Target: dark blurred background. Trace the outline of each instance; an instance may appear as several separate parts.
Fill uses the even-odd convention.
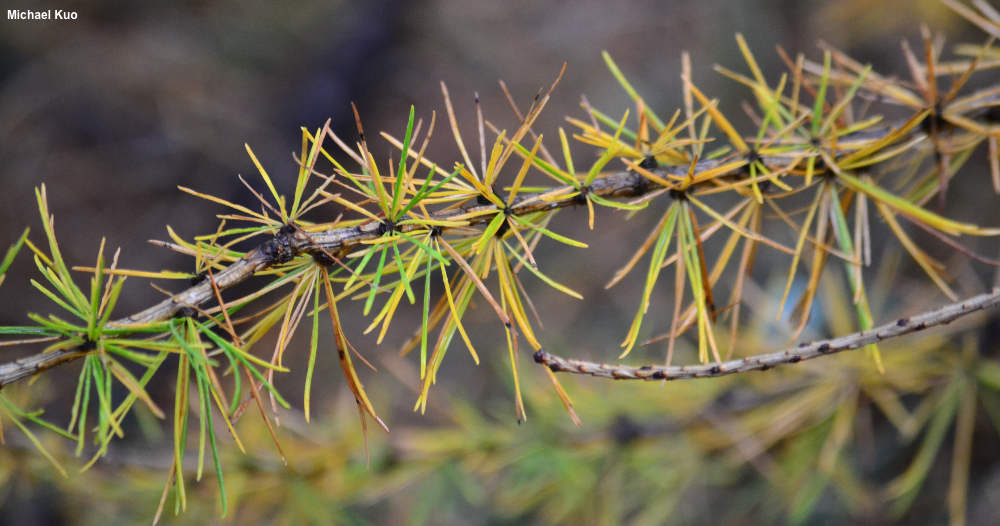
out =
[[[179,184],[256,208],[254,197],[238,182],[237,173],[263,189],[243,145],[248,142],[283,193],[291,193],[297,171],[291,156],[301,148],[301,126],[315,130],[328,119],[338,135],[350,140],[357,136],[350,104],[355,102],[371,138],[381,129],[402,136],[410,104],[425,121],[437,110],[438,124],[428,157],[449,166],[458,156],[447,129],[439,81],[447,81],[467,144],[475,144],[474,91],[480,94],[486,118],[512,130],[515,121],[496,80],[504,80],[521,109],[568,64],[566,73],[535,129],[554,138],[566,115],[581,117],[580,94],[614,117],[633,105],[604,66],[600,52],[607,49],[649,105],[665,116],[681,106],[680,51],[691,51],[695,82],[748,134],[753,127],[738,108],[750,93],[710,70],[715,62],[745,72],[733,34],[743,33],[769,79],[776,79],[784,69],[773,46],[820,59],[814,42],[823,39],[886,75],[908,78],[898,42],[907,37],[917,49],[920,22],[954,41],[982,41],[980,33],[935,0],[866,0],[542,1],[399,0],[266,2],[261,0],[135,2],[120,0],[45,2],[11,0],[4,8],[76,10],[77,20],[0,21],[0,248],[10,245],[28,224],[36,244],[44,241],[33,190],[44,182],[65,259],[75,265],[93,265],[102,236],[107,238],[108,254],[122,247],[121,267],[146,270],[191,270],[189,259],[145,242],[150,239],[167,239],[166,224],[186,238],[214,231],[221,208],[176,190]],[[553,293],[531,278],[529,286],[546,326],[539,336],[546,346],[571,355],[613,360],[635,310],[641,279],[632,279],[607,292],[602,287],[638,246],[659,214],[651,213],[624,224],[619,213],[600,212],[594,232],[587,230],[583,213],[567,211],[557,219],[558,230],[592,245],[588,252],[549,244],[542,268],[586,297],[585,303]],[[0,325],[26,324],[25,312],[50,312],[50,304],[27,281],[37,273],[27,253],[20,255],[0,292]],[[455,345],[446,367],[466,374],[449,376],[435,388],[458,391],[473,399],[489,390],[493,370],[472,367],[465,350]],[[365,323],[356,309],[343,309],[357,330],[348,336],[370,356],[391,356],[420,320],[415,308],[410,318],[400,315],[382,348],[360,335]],[[138,279],[131,279],[117,307],[122,315],[143,309],[163,296]],[[474,331],[483,353],[505,348],[489,309],[480,309]],[[379,407],[395,406],[404,422],[412,406],[412,394],[389,386],[373,395]],[[983,180],[956,184],[954,196],[974,195],[988,188],[986,165],[978,158],[965,168]],[[316,389],[328,396],[343,387],[333,361],[319,366],[334,379]],[[952,215],[995,225],[975,207],[963,207]],[[384,160],[392,150],[383,140],[372,140],[375,157]],[[391,376],[383,370],[368,381],[393,384]],[[576,147],[579,167],[591,150]],[[648,334],[664,332],[668,323],[658,323]],[[657,349],[640,355],[663,359]],[[2,350],[4,362],[18,351]]]

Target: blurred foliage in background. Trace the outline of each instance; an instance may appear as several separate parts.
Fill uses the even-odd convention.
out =
[[[875,3],[852,1],[497,3],[381,0],[370,2],[302,2],[287,7],[264,2],[66,3],[80,18],[62,25],[0,21],[0,240],[17,240],[23,225],[37,217],[30,189],[47,182],[67,261],[90,262],[102,236],[123,249],[123,267],[186,269],[189,262],[140,241],[164,236],[166,223],[186,237],[204,232],[218,210],[177,192],[176,185],[205,189],[236,204],[259,206],[232,175],[257,171],[242,149],[249,142],[262,162],[281,188],[293,186],[300,125],[314,130],[330,117],[338,134],[352,136],[351,100],[357,104],[370,129],[404,130],[406,108],[441,108],[437,80],[447,79],[465,131],[476,128],[470,94],[478,90],[486,110],[501,116],[507,105],[494,80],[503,79],[517,100],[527,100],[568,61],[567,76],[535,128],[551,133],[566,115],[580,116],[576,95],[584,92],[597,107],[619,109],[633,105],[601,63],[600,49],[608,49],[650,106],[666,114],[681,106],[680,50],[690,50],[697,86],[722,100],[723,114],[736,115],[748,92],[709,69],[712,62],[741,71],[734,30],[746,35],[769,79],[782,67],[771,45],[808,53],[818,36],[884,74],[908,75],[897,41],[918,36],[921,21],[948,35],[948,42],[980,42],[981,34],[937,1]],[[421,323],[418,314],[396,324],[377,353],[378,374],[359,371],[375,406],[394,427],[389,437],[372,435],[369,470],[354,401],[332,359],[316,364],[310,425],[287,411],[277,432],[288,464],[282,462],[265,427],[252,417],[237,425],[247,453],[222,440],[231,524],[704,524],[991,523],[1000,511],[1000,335],[989,315],[882,345],[884,377],[858,352],[760,374],[666,385],[613,383],[595,379],[562,379],[585,426],[574,427],[543,371],[522,367],[521,386],[530,422],[519,426],[509,410],[515,386],[507,361],[487,359],[478,367],[453,355],[421,418],[412,414],[412,400],[420,391],[418,366],[393,354]],[[0,525],[149,523],[161,497],[173,440],[138,403],[124,441],[112,442],[107,456],[81,475],[68,446],[50,433],[20,434],[5,420],[6,447],[0,448]],[[656,218],[640,217],[626,224],[609,211],[600,212],[604,227],[590,231],[581,211],[557,217],[561,231],[607,257],[549,247],[546,261],[588,300],[586,307],[540,289],[532,298],[544,313],[546,349],[578,357],[611,361],[634,314],[642,282],[623,282],[612,294],[601,288],[646,236]],[[903,255],[877,250],[869,297],[876,321],[928,309],[946,300],[940,290],[927,288],[922,270]],[[785,276],[761,259],[746,293],[750,330],[740,343],[748,349],[781,347],[795,327],[774,327]],[[69,367],[3,390],[6,411],[45,406],[49,421],[70,422],[69,406],[76,369]],[[962,170],[985,175],[955,180],[943,215],[987,225],[1000,223],[987,164],[979,155]],[[0,325],[25,324],[24,313],[49,310],[25,278],[33,267],[26,257],[14,262],[3,285]],[[824,281],[820,312],[804,332],[815,337],[853,332],[856,315],[842,288]],[[219,523],[218,485],[190,478],[187,512],[175,518],[168,505],[165,523]],[[946,248],[932,256],[947,262],[959,296],[967,296],[996,281],[995,269],[966,261]],[[299,408],[306,355],[285,362],[295,372],[275,384]],[[163,297],[133,284],[116,309],[132,313]],[[493,357],[507,355],[502,333],[489,329],[477,340]],[[34,436],[66,466],[66,479],[38,452],[27,436]],[[432,160],[457,158],[455,147],[440,139],[427,154]],[[149,387],[153,400],[173,400],[173,381]],[[493,328],[484,302],[466,326]],[[660,361],[663,355],[635,347],[636,360]],[[367,327],[360,313],[345,312],[343,324]],[[997,245],[983,240],[980,251],[995,257]],[[648,316],[670,316],[666,300]],[[353,340],[374,348],[375,335]],[[736,124],[741,132],[753,133],[750,121]]]

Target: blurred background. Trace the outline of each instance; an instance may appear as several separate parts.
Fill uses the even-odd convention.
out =
[[[488,120],[512,130],[516,121],[497,82],[502,79],[522,109],[567,66],[566,73],[534,129],[554,138],[566,115],[582,118],[580,95],[613,117],[633,105],[603,64],[600,51],[607,49],[650,107],[665,116],[681,106],[680,51],[691,52],[695,81],[747,133],[754,129],[738,106],[750,93],[710,70],[713,63],[745,71],[733,34],[742,32],[770,80],[785,70],[773,46],[821,60],[815,41],[822,39],[886,76],[908,77],[898,42],[907,37],[918,50],[919,24],[926,23],[950,42],[982,42],[982,33],[934,0],[867,0],[541,1],[399,0],[266,2],[261,0],[133,2],[111,0],[38,2],[13,0],[5,8],[77,11],[77,20],[0,21],[0,248],[10,245],[28,225],[37,244],[43,240],[33,189],[44,183],[64,255],[71,264],[92,265],[103,237],[111,251],[121,246],[121,268],[190,271],[189,259],[145,242],[167,238],[166,224],[185,238],[214,231],[220,207],[176,190],[178,184],[254,208],[255,198],[236,178],[239,173],[262,189],[243,144],[250,145],[283,194],[292,192],[297,169],[291,155],[301,148],[301,127],[318,128],[329,118],[336,134],[350,141],[357,135],[350,103],[356,104],[370,138],[380,129],[401,137],[410,104],[425,121],[437,110],[439,122],[427,156],[446,166],[459,157],[447,130],[439,81],[447,82],[467,144],[474,143],[476,92]],[[623,215],[600,211],[595,231],[587,229],[583,213],[566,211],[554,220],[555,230],[590,244],[587,251],[548,244],[542,269],[585,296],[582,302],[560,295],[534,280],[527,284],[545,325],[539,336],[546,348],[564,355],[614,362],[638,301],[641,277],[606,291],[602,286],[639,246],[659,214],[650,213],[625,223]],[[506,345],[489,308],[469,316],[474,340],[489,357],[477,369],[459,345],[452,348],[427,417],[411,413],[416,360],[396,358],[398,347],[419,324],[419,312],[398,319],[382,347],[360,334],[366,324],[358,309],[343,309],[350,339],[380,370],[363,377],[382,416],[403,438],[372,435],[373,450],[384,463],[395,462],[408,431],[455,425],[453,398],[508,425],[514,420],[512,396],[503,376]],[[0,491],[0,525],[150,520],[157,498],[130,509],[112,489],[88,499],[84,481],[140,485],[135,469],[165,465],[148,479],[156,498],[169,462],[169,446],[143,430],[120,444],[107,463],[73,484],[9,479]],[[347,514],[329,520],[400,524],[422,516],[430,524],[526,524],[545,519],[532,510],[506,518],[489,496],[464,497],[460,478],[425,501],[463,504],[420,511],[422,498],[391,496],[417,475],[343,501]],[[363,481],[363,445],[356,437],[357,420],[334,358],[319,363],[314,398],[338,424],[315,424],[313,448],[351,447],[341,453]],[[635,422],[650,416],[628,399],[667,397],[691,387],[622,386],[616,408],[581,409],[585,434],[619,437],[624,444],[645,431]],[[964,169],[973,175],[955,181],[946,215],[993,226],[1000,222],[984,156],[977,156]],[[0,291],[0,325],[27,324],[26,312],[50,312],[49,302],[28,283],[37,272],[28,254],[21,254]],[[70,365],[47,375],[49,415],[59,423],[78,368]],[[140,279],[130,279],[117,309],[122,315],[143,309],[163,297]],[[960,296],[971,295],[992,284],[992,270],[963,266]],[[538,409],[534,433],[565,430],[566,414]],[[206,515],[180,516],[179,521],[213,520],[214,481],[203,481]],[[612,392],[601,380],[570,381],[578,394]],[[661,362],[664,348],[637,349],[634,363]],[[711,511],[711,497],[702,496],[682,515],[689,519]],[[301,377],[293,373],[281,383],[301,405]],[[376,159],[396,152],[378,138],[370,142]],[[665,287],[656,298],[665,317],[672,293]],[[545,381],[544,375],[522,360],[521,374]],[[772,275],[764,268],[754,270],[763,291]],[[978,517],[993,517],[1000,508],[994,499]],[[904,276],[916,266],[904,257],[898,270]],[[669,321],[648,328],[650,336],[666,331]],[[4,363],[25,351],[3,349]],[[453,510],[446,521],[434,519],[440,510]],[[767,340],[756,342],[774,349],[785,342]],[[265,515],[260,523],[281,522],[279,515]],[[978,247],[995,258],[996,244]],[[170,381],[157,394],[170,400]],[[575,148],[581,165],[590,150]],[[30,449],[19,459],[33,466]],[[159,283],[174,291],[183,284]],[[928,305],[944,297],[930,293]]]

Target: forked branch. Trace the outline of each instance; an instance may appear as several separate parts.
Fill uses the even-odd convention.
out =
[[[557,186],[543,193],[517,195],[503,213],[518,216],[580,205],[586,202],[579,197],[586,194],[608,199],[635,199],[665,190],[663,183],[675,186],[691,174],[712,172],[717,177],[740,176],[746,172],[749,161],[736,163],[732,157],[700,161],[691,166],[660,166],[641,169],[644,173],[628,170],[597,178],[580,192],[577,186]],[[359,226],[344,227],[308,234],[294,225],[278,230],[273,238],[251,250],[242,258],[214,276],[219,290],[225,290],[274,265],[285,263],[298,256],[320,254],[341,258],[366,242],[380,238],[383,224],[373,221]],[[201,282],[143,311],[109,323],[110,327],[118,329],[172,319],[215,297],[211,283],[205,278]],[[39,354],[0,365],[0,388],[96,351],[83,345]],[[725,374],[757,369],[814,357],[807,352],[811,345],[776,360],[770,358],[754,365],[740,361],[708,366],[660,368],[660,372],[675,378],[674,373],[691,376],[690,371],[698,371],[698,377],[707,376],[717,368]],[[433,221],[444,221],[461,216],[470,225],[488,222],[502,209],[497,204],[475,204],[432,213],[427,218]],[[565,360],[543,353],[555,365],[564,364],[565,371],[613,377],[617,370],[625,378],[647,378],[656,369],[627,373],[628,369]],[[803,158],[786,154],[782,156],[755,155],[754,162],[760,162],[773,172],[788,168]],[[897,133],[895,128],[844,135],[838,139],[845,145],[856,135],[871,141]],[[906,142],[911,146],[928,137],[922,129],[909,126],[894,143]],[[427,228],[417,222],[395,227],[401,232],[410,232]],[[598,373],[579,371],[580,366]],[[863,334],[866,338],[872,335],[870,331]],[[896,336],[887,332],[885,337]]]

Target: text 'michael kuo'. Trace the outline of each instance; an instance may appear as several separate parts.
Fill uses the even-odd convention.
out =
[[[7,20],[76,20],[78,15],[75,11],[55,10],[45,10],[41,11],[8,9],[7,12]]]

